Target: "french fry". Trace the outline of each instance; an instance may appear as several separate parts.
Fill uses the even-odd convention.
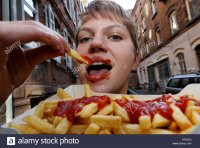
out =
[[[34,115],[40,118],[42,118],[44,114],[45,108],[45,103],[47,102],[43,101],[41,102],[40,102],[38,106],[36,108],[33,114]]]
[[[53,123],[55,116],[52,115],[52,116],[47,117],[47,121],[52,124],[53,124]]]
[[[100,110],[97,114],[98,115],[107,115],[112,113],[113,111],[113,106],[114,105],[110,104],[106,106]]]
[[[55,129],[53,125],[49,123],[44,121],[38,117],[33,115],[30,115],[26,117],[22,120],[27,123],[28,123],[28,124],[42,133],[53,134],[55,131]]]
[[[177,126],[176,122],[174,121],[172,122],[171,123],[168,127],[168,129],[172,131],[176,131],[178,127]]]
[[[55,127],[60,123],[63,118],[58,116],[55,116],[54,121],[53,119],[53,124]]]
[[[198,106],[193,106],[195,105],[191,106],[193,105],[189,105],[186,107],[185,114],[188,118],[189,119],[191,120],[191,116],[193,115],[191,115],[192,111],[194,111],[200,114],[200,107]]]
[[[98,111],[98,107],[97,103],[91,103],[89,104],[84,106],[82,110],[80,110],[82,111],[78,113],[78,117],[79,116],[82,118],[87,118],[91,116],[96,112]]]
[[[113,102],[113,109],[116,115],[117,115],[121,117],[123,121],[127,122],[131,121],[129,119],[129,117],[125,109],[123,108],[115,102]]]
[[[70,52],[67,53],[68,55],[80,62],[87,64],[89,64],[87,60],[82,57],[81,57],[79,53],[72,49],[71,48]]]
[[[21,134],[41,134],[41,132],[40,132],[29,125],[25,125],[16,123],[10,123],[9,126],[10,128],[14,128],[18,130]]]
[[[89,84],[84,84],[85,92],[85,96],[87,97],[91,97],[91,93],[92,95],[91,91],[90,86]]]
[[[173,104],[171,104],[170,107],[171,107],[173,111],[172,115],[173,119],[174,119],[181,130],[183,130],[192,126],[192,123],[190,121],[178,107]]]
[[[61,99],[68,98],[72,98],[70,95],[65,92],[62,88],[58,88],[57,91],[57,96]]]
[[[68,133],[69,134],[83,134],[88,127],[88,125],[80,124],[82,125],[72,125],[69,130]]]
[[[195,127],[200,124],[200,107],[197,102],[191,99],[187,102],[187,106],[184,114],[179,107],[172,103],[177,102],[176,98],[172,96],[169,98],[163,99],[167,104],[173,110],[171,118],[166,118],[157,112],[154,116],[146,115],[137,116],[134,118],[138,118],[138,122],[131,123],[129,116],[132,115],[127,113],[126,109],[134,109],[128,113],[133,113],[132,119],[141,107],[146,107],[142,105],[148,105],[148,103],[152,103],[152,109],[156,105],[161,107],[157,111],[159,112],[162,108],[162,102],[157,102],[160,98],[156,99],[155,103],[150,101],[145,102],[141,102],[141,106],[139,101],[137,106],[127,106],[131,103],[126,103],[134,99],[136,99],[135,96],[123,95],[118,94],[116,95],[111,95],[110,100],[108,105],[106,101],[96,103],[92,101],[86,105],[83,103],[82,109],[75,110],[76,105],[80,105],[78,100],[69,102],[67,101],[75,99],[70,97],[64,90],[60,88],[57,92],[58,95],[62,100],[51,101],[51,100],[44,101],[39,104],[31,115],[26,116],[23,120],[25,124],[14,123],[10,123],[8,127],[14,128],[18,130],[23,134],[185,134],[190,133],[195,130]],[[85,97],[91,97],[91,90],[89,85],[85,83]],[[121,99],[123,107],[117,103],[116,99]],[[185,105],[184,99],[177,103]],[[72,115],[73,121],[67,119]],[[106,105],[102,108],[98,107],[98,105]],[[182,97],[178,97],[177,99],[182,99]],[[65,100],[68,102],[61,103]],[[123,105],[123,100],[126,104]],[[148,113],[148,106],[146,112]],[[88,99],[83,97],[82,99]],[[55,115],[60,114],[61,116]],[[60,104],[58,107],[58,103]]]
[[[100,128],[100,126],[96,124],[92,123],[91,123],[85,131],[84,134],[97,134],[99,132]]]
[[[199,126],[195,125],[197,126],[193,126],[184,130],[181,131],[177,134],[190,134],[194,132],[197,128]]]
[[[168,119],[159,114],[156,114],[153,119],[152,124],[152,128],[165,127],[169,125],[171,121]]]
[[[55,110],[58,104],[58,101],[46,101],[45,104],[45,112],[49,110]]]
[[[67,118],[63,118],[60,122],[55,129],[55,133],[58,134],[66,134],[68,131],[72,123],[68,121],[68,119]]]
[[[119,116],[115,116],[99,115],[92,115],[91,118],[91,123],[94,123],[102,127],[107,128],[116,128],[120,126],[122,121],[121,117]]]
[[[139,124],[134,124],[124,123],[123,122],[122,127],[124,130],[126,134],[140,134],[142,131]]]
[[[126,134],[126,133],[122,127],[122,126],[117,127],[119,128],[113,128],[112,130],[114,134]]]
[[[151,128],[151,117],[147,115],[142,115],[144,116],[140,116],[139,119],[139,123],[140,127],[142,130],[146,130]]]
[[[191,121],[196,125],[200,124],[200,116],[198,112],[196,111],[192,111],[191,114]]]
[[[86,118],[77,117],[77,121],[82,124],[90,124],[91,122],[91,118],[90,117]]]
[[[108,135],[112,133],[107,129],[103,129],[105,130],[102,130],[98,133],[101,134],[108,134]]]

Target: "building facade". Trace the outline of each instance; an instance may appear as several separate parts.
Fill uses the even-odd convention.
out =
[[[200,0],[137,0],[136,4],[132,12],[133,19],[136,23],[137,40],[140,50],[141,58],[141,62],[137,71],[139,82],[142,87],[148,86],[154,87],[158,85],[164,90],[166,84],[170,76],[178,74],[184,74],[199,71],[200,67],[200,4]]]
[[[55,31],[62,35],[66,40],[72,49],[76,49],[75,40],[78,25],[79,15],[83,10],[83,8],[81,0],[0,0],[0,21],[10,21],[33,20],[38,21]],[[7,106],[12,106],[12,108],[8,111],[7,116],[10,116],[10,118],[13,118],[34,106],[42,100],[53,94],[55,94],[58,87],[62,87],[64,88],[72,84],[76,83],[76,76],[72,73],[73,67],[73,60],[68,56],[66,55],[62,57],[58,57],[43,62],[35,67],[32,72],[24,83],[11,94],[10,101],[7,100]],[[4,104],[0,109],[0,117],[1,123],[5,122],[6,105]],[[32,42],[21,46],[25,48],[29,48],[36,47],[37,43]]]

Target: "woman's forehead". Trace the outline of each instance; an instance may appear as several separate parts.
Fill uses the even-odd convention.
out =
[[[107,15],[103,13],[98,13],[98,11],[95,15],[89,14],[88,15],[84,17],[84,21],[83,19],[82,22],[81,26],[88,22],[88,21],[93,20],[93,21],[98,20],[107,20],[120,24],[124,25],[123,20],[118,16],[114,14],[107,14]]]

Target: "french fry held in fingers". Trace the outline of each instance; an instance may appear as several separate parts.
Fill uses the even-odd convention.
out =
[[[89,64],[88,60],[87,60],[80,55],[79,53],[72,49],[71,48],[70,52],[67,53],[67,54],[78,61],[82,63]]]
[[[137,100],[137,98],[133,96],[122,95],[118,94],[116,97],[102,96],[92,96],[89,85],[85,85],[85,95],[81,98],[69,98],[62,89],[58,90],[58,95],[61,99],[52,101],[50,100],[43,101],[36,107],[34,112],[23,119],[24,123],[10,123],[9,127],[17,129],[21,134],[187,134],[194,130],[200,123],[200,102],[188,96],[182,96],[178,98],[175,98],[170,95],[164,95],[153,100],[143,101]]]

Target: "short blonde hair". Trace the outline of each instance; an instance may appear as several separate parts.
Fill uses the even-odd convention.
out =
[[[113,1],[107,0],[95,0],[91,2],[90,2],[87,7],[86,7],[84,12],[82,13],[80,21],[80,29],[81,25],[88,21],[91,17],[93,18],[97,18],[97,15],[99,15],[105,18],[114,19],[118,19],[116,20],[122,21],[122,22],[127,28],[130,34],[133,44],[135,48],[134,52],[138,53],[138,46],[136,40],[135,28],[134,25],[133,20],[129,14],[119,5]],[[76,43],[78,46],[78,40],[76,37]],[[78,32],[79,34],[79,31]]]

